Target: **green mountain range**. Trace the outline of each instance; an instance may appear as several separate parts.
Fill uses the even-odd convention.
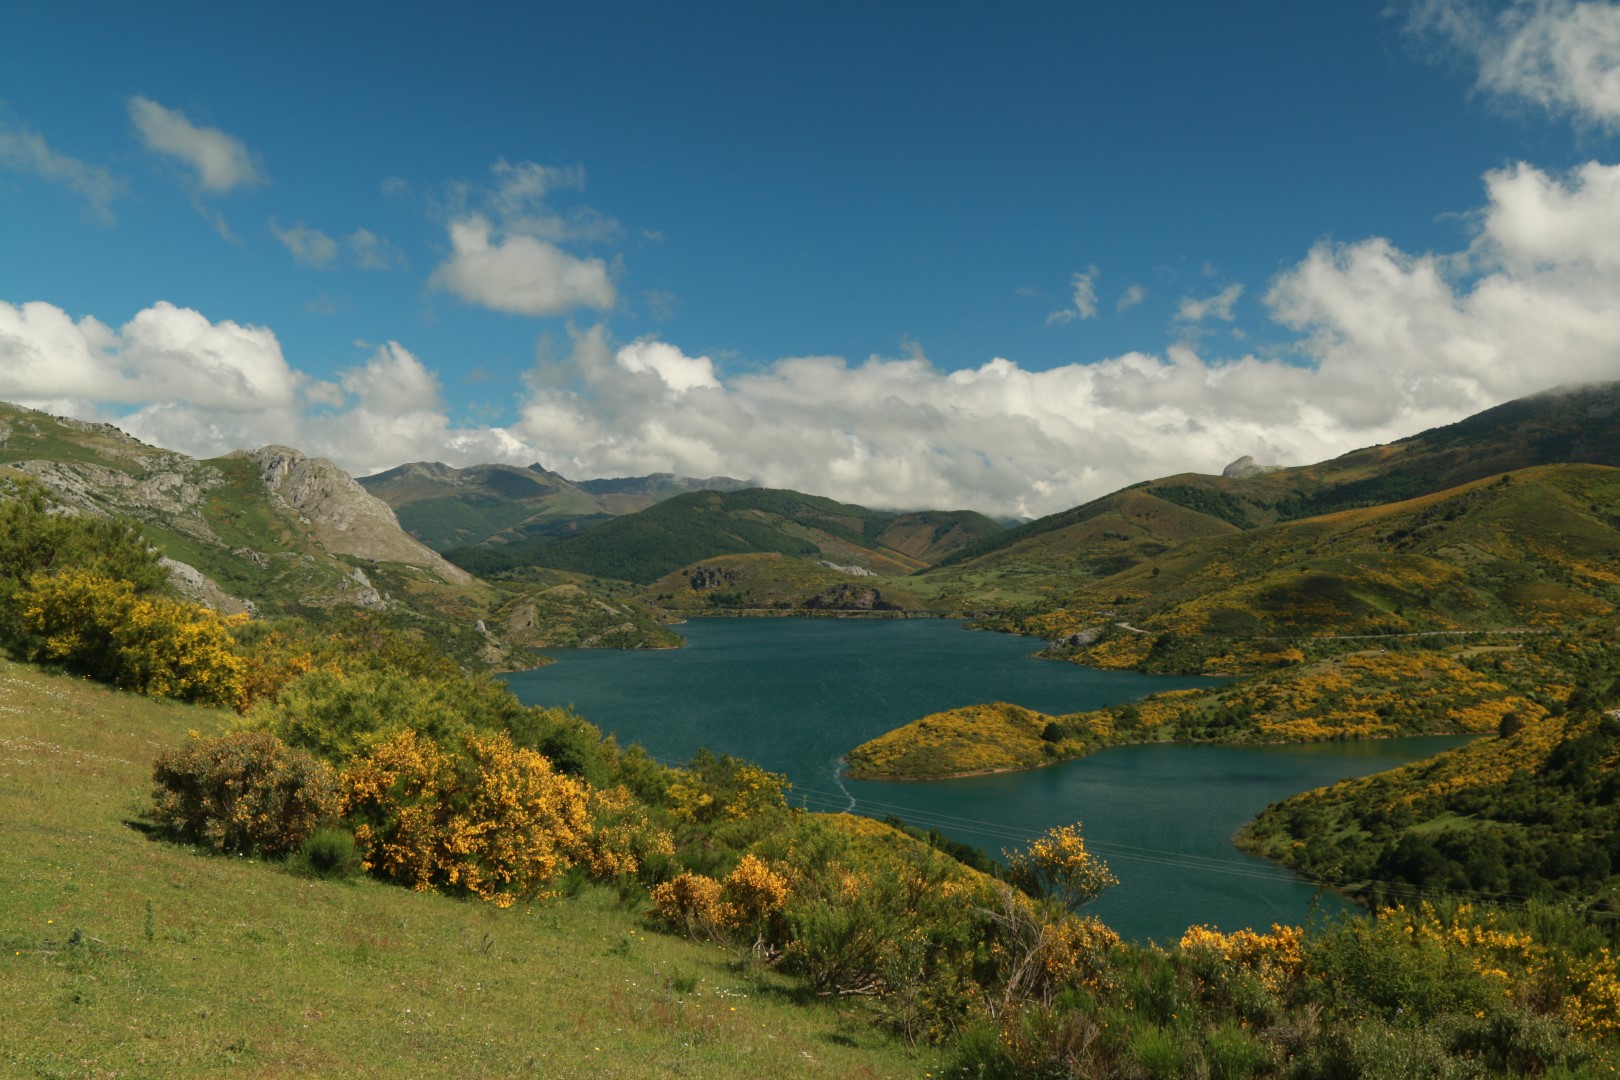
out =
[[[510,714],[568,770],[604,770],[604,830],[668,822],[608,890],[588,891],[561,915],[467,915],[402,889],[270,879],[256,859],[207,859],[127,830],[152,748],[199,724],[197,712],[114,701],[87,684],[0,662],[13,719],[13,798],[21,855],[7,889],[14,989],[25,1014],[4,1052],[33,1074],[148,1068],[158,1032],[197,1048],[187,1060],[234,1063],[286,1034],[226,1007],[231,1042],[219,1051],[213,1004],[248,950],[270,1004],[293,972],[306,1033],[327,1014],[360,1017],[287,1067],[368,1069],[400,1045],[364,1033],[476,989],[510,1011],[535,1001],[534,979],[500,981],[526,955],[553,954],[622,988],[595,998],[552,981],[543,996],[572,1002],[562,1043],[628,1044],[633,1063],[607,1072],[664,1072],[675,1036],[728,1049],[700,1072],[781,1070],[855,1047],[854,1024],[811,1044],[768,1036],[730,1055],[780,1001],[867,994],[906,1038],[943,1039],[952,1074],[1017,1076],[1085,1045],[1105,1048],[1108,1075],[1608,1075],[1620,1026],[1620,983],[1613,977],[1620,870],[1620,383],[1532,397],[1411,438],[1298,469],[1238,468],[1150,481],[1010,531],[975,513],[883,513],[799,493],[758,489],[669,493],[670,477],[574,485],[542,469],[402,467],[378,485],[431,521],[501,527],[450,561],[404,533],[390,508],[330,463],[278,446],[201,461],[146,445],[114,429],[0,405],[0,495],[37,483],[60,510],[135,518],[183,593],[217,608],[303,616],[302,641],[344,637],[320,621],[347,615],[348,675],[315,667],[278,701],[288,733],[303,729],[326,692],[336,726],[373,687],[404,685],[400,671],[368,670],[380,629],[416,629],[460,663],[397,637],[385,661],[439,672],[417,715],[371,705],[379,719],[430,740],[439,702],[472,709],[494,690],[463,672],[535,644],[642,647],[675,643],[659,620],[674,615],[1000,609],[980,623],[1059,641],[1051,655],[1102,666],[1225,675],[1205,686],[1061,717],[995,704],[935,714],[869,744],[855,760],[878,777],[1037,766],[1121,742],[1284,741],[1458,731],[1478,737],[1430,761],[1296,796],[1263,812],[1240,842],[1321,882],[1377,902],[1433,900],[1366,919],[1260,934],[1192,927],[1178,945],[1140,949],[970,879],[920,875],[925,852],[872,863],[813,816],[791,812],[770,774],[704,754],[677,772],[596,737],[577,717]],[[726,974],[606,910],[612,896],[668,912],[657,925],[712,936],[731,908],[675,907],[682,889],[781,897],[737,938]],[[698,981],[725,979],[789,957],[802,981],[698,1003]],[[453,1044],[461,1072],[534,1070],[495,1038]],[[881,1045],[827,1069],[867,1075],[894,1057]],[[265,895],[258,927],[211,918]],[[334,941],[312,949],[306,922]],[[987,1000],[1008,1011],[972,1019]]]
[[[537,537],[565,535],[683,493],[700,490],[733,491],[749,486],[746,482],[727,477],[697,479],[661,474],[630,478],[571,481],[535,463],[525,468],[493,464],[457,469],[438,463],[409,463],[359,480],[361,486],[394,508],[403,529],[436,551],[481,544],[502,544]]]
[[[615,518],[568,537],[523,540],[491,548],[457,548],[445,554],[467,570],[488,577],[536,566],[646,584],[705,559],[730,554],[769,553],[848,566],[879,575],[905,575],[927,567],[961,547],[1001,531],[1002,527],[987,516],[967,511],[884,512],[791,491],[757,488],[730,492],[700,491],[674,496],[638,512]]]

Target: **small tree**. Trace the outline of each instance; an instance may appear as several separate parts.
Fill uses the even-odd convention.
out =
[[[1079,823],[1050,829],[1021,852],[1002,852],[1007,861],[1009,881],[1019,888],[1072,914],[1118,881],[1101,858],[1089,852],[1081,835]]]

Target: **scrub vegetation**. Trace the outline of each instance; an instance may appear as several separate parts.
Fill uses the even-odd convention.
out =
[[[254,532],[260,558],[241,580],[287,585],[293,567],[314,576],[256,617],[223,615],[177,594],[140,526],[102,517],[61,515],[25,484],[0,506],[0,727],[0,991],[13,1010],[0,1034],[3,1069],[19,1075],[331,1074],[1086,1077],[1587,1077],[1620,1069],[1620,801],[1620,662],[1612,645],[1620,611],[1620,470],[1556,461],[1612,412],[1542,407],[1536,439],[1499,438],[1504,413],[1314,467],[1242,478],[1171,477],[981,543],[950,515],[877,516],[788,493],[681,496],[737,536],[753,528],[920,566],[962,552],[911,590],[844,572],[814,593],[782,567],[796,551],[714,552],[614,583],[562,569],[512,568],[504,593],[384,562],[349,580],[427,604],[368,612],[305,602],[346,564],[319,560],[283,517],[245,499],[256,480],[238,459],[214,463],[205,526]],[[1371,913],[1233,933],[1193,925],[1175,943],[1129,944],[1084,911],[1116,878],[1073,823],[991,859],[903,825],[792,809],[783,777],[707,751],[677,768],[618,744],[569,710],[525,707],[474,663],[478,611],[578,642],[646,636],[630,581],[675,595],[677,576],[700,605],[727,611],[816,609],[877,612],[897,594],[926,603],[1013,600],[985,623],[1042,634],[1058,659],[1225,677],[1207,687],[1062,717],[997,703],[926,717],[851,754],[866,775],[930,776],[1041,764],[1127,741],[1291,741],[1467,731],[1478,738],[1435,759],[1297,796],[1263,812],[1241,843],[1366,901]],[[29,452],[56,438],[63,460],[145,476],[141,448],[113,432],[26,419]]]
[[[1005,854],[1004,880],[972,868],[900,828],[790,808],[783,779],[739,760],[705,754],[676,769],[619,746],[569,711],[524,707],[489,677],[469,675],[419,636],[377,630],[351,637],[286,621],[216,625],[235,683],[208,705],[173,680],[126,681],[119,667],[81,667],[80,645],[34,656],[59,674],[7,662],[3,668],[7,865],[0,979],[21,1012],[0,1040],[7,1067],[40,1076],[115,1071],[415,1071],[742,1075],[1285,1076],[1583,1074],[1615,1064],[1620,1002],[1608,935],[1583,919],[1551,907],[1517,912],[1419,904],[1316,926],[1227,935],[1198,926],[1169,946],[1129,945],[1083,910],[1115,878],[1073,825]],[[25,613],[49,596],[138,596],[143,559],[131,557],[132,579],[92,575],[71,553],[87,549],[72,520],[34,546],[38,566],[6,600],[7,646],[21,656],[40,635]],[[1593,747],[1554,753],[1564,770],[1602,770],[1609,733],[1599,724]],[[155,635],[185,637],[189,621],[177,617]],[[85,655],[102,657],[107,643],[86,634]],[[43,533],[62,524],[48,514],[33,523]]]

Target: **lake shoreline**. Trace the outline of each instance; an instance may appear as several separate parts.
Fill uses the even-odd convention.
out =
[[[1485,732],[1458,730],[1316,739],[1248,740],[1239,741],[1166,739],[1111,743],[1098,746],[1084,753],[1030,765],[912,776],[891,776],[874,773],[857,775],[844,768],[840,775],[847,779],[877,783],[933,783],[984,776],[1030,772],[1082,760],[1108,750],[1144,746],[1227,747],[1277,747],[1348,743],[1371,743],[1414,738],[1471,736],[1476,738],[1489,737]],[[840,765],[844,766],[848,759],[840,758]]]
[[[568,706],[626,746],[638,742],[656,759],[679,767],[701,748],[742,758],[789,779],[792,803],[814,811],[854,811],[881,819],[888,814],[987,851],[1018,847],[1049,828],[1084,821],[1087,841],[1108,857],[1123,883],[1095,902],[1095,913],[1129,940],[1174,940],[1194,922],[1233,930],[1301,922],[1317,893],[1283,865],[1235,850],[1230,839],[1250,819],[1271,802],[1341,779],[1386,770],[1459,740],[1411,744],[1388,740],[1269,746],[1153,743],[1107,747],[1112,751],[1029,768],[937,781],[866,781],[842,776],[847,749],[917,717],[966,701],[1021,700],[1040,713],[1065,715],[1140,699],[1161,691],[1210,686],[1206,677],[1168,677],[1036,662],[1026,635],[960,633],[955,621],[931,619],[694,619],[682,630],[693,647],[662,651],[556,650],[563,662],[507,677],[525,704]],[[1329,914],[1346,908],[1336,896],[1319,901]]]

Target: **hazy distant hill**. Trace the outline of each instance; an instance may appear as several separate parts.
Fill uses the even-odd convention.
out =
[[[535,463],[527,467],[491,464],[456,469],[440,463],[409,463],[359,480],[367,490],[393,507],[404,529],[437,551],[479,544],[512,542],[539,536],[564,535],[615,517],[641,510],[659,501],[694,490],[738,490],[748,485],[731,477],[689,478],[668,474],[573,482]]]
[[[791,491],[755,488],[732,492],[702,491],[679,495],[635,513],[601,523],[584,532],[559,539],[531,539],[489,549],[461,548],[446,554],[459,565],[481,575],[496,575],[526,566],[541,566],[648,584],[669,573],[705,559],[727,554],[772,553],[855,566],[881,574],[908,574],[931,564],[956,549],[1002,529],[985,515],[963,511],[884,512]]]

